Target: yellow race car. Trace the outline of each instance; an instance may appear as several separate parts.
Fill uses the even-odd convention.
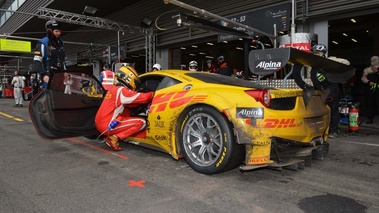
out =
[[[317,89],[317,82],[314,86],[302,85],[302,79],[297,79],[297,74],[293,75],[298,88],[277,88],[250,81],[209,73],[178,70],[165,70],[146,73],[140,76],[141,84],[138,88],[139,91],[156,91],[151,103],[136,108],[132,110],[133,115],[146,117],[148,124],[147,128],[143,131],[126,139],[125,142],[166,152],[176,159],[184,158],[193,169],[203,174],[213,174],[229,170],[239,166],[243,171],[268,166],[279,168],[291,165],[304,165],[305,160],[313,156],[322,159],[327,152],[328,146],[327,141],[330,109],[324,104],[323,89]],[[34,125],[37,131],[43,138],[52,139],[99,134],[94,127],[94,120],[96,112],[102,101],[102,97],[83,94],[64,94],[55,83],[61,74],[56,73],[49,89],[41,92],[31,100],[29,111]],[[351,67],[344,65],[340,65],[346,71],[336,71],[340,79],[350,78]],[[289,58],[283,59],[285,64],[289,63],[300,64],[292,60],[290,55],[294,53],[304,55],[291,48],[288,53]],[[254,62],[254,54],[250,66],[258,66],[259,60]],[[272,72],[267,65],[261,72]],[[305,57],[313,58],[312,54],[307,53]],[[332,62],[333,68],[340,66]],[[296,67],[294,65],[294,72],[300,72]],[[328,73],[327,64],[323,68]],[[102,86],[93,86],[101,90]],[[321,69],[315,66],[314,71]],[[302,62],[302,66],[308,63]]]

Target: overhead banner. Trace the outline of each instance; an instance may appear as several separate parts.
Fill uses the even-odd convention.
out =
[[[0,39],[0,50],[5,51],[9,51],[26,52],[31,52],[31,42],[27,41],[16,40],[8,39]]]
[[[269,34],[274,34],[274,23],[276,26],[277,31],[288,31],[290,23],[289,24],[290,19],[291,3],[287,2],[288,3],[284,3],[248,12],[226,17],[231,20],[251,27],[266,33]],[[218,34],[218,42],[233,40],[240,38],[234,35]],[[219,22],[223,26],[232,28],[236,30],[243,31],[243,32],[247,31],[245,28],[231,24],[231,23],[223,21]]]

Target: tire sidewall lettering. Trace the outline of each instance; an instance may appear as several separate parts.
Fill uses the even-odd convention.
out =
[[[203,113],[207,115],[212,117],[218,124],[221,132],[220,139],[220,150],[219,156],[215,159],[211,165],[201,167],[193,163],[187,162],[189,163],[191,167],[199,172],[206,174],[213,174],[221,172],[229,165],[231,157],[231,153],[233,153],[233,146],[229,143],[233,143],[233,136],[231,130],[228,129],[229,127],[227,119],[220,118],[223,116],[217,112],[219,111],[209,106],[197,106],[191,109],[190,109],[182,116],[179,131],[180,136],[179,137],[181,140],[183,137],[184,131],[189,121],[198,116],[202,116]],[[185,149],[183,142],[180,142],[180,145],[183,150]],[[187,161],[189,160],[188,156],[184,151],[184,156]]]

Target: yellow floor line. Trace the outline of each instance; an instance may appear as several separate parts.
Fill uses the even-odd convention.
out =
[[[3,115],[4,116],[12,119],[19,122],[23,122],[24,120],[20,118],[12,117],[14,116],[1,112],[0,111],[0,115]]]

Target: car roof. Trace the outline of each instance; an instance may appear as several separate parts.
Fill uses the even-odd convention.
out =
[[[197,71],[177,70],[161,70],[163,71],[158,71],[146,73],[141,75],[140,77],[147,76],[166,76],[171,77],[180,81],[189,83],[194,82],[200,82],[212,84],[216,84],[234,86],[251,88],[258,89],[274,89],[274,88],[263,85],[243,79],[239,79],[228,76],[213,73],[201,72]]]

